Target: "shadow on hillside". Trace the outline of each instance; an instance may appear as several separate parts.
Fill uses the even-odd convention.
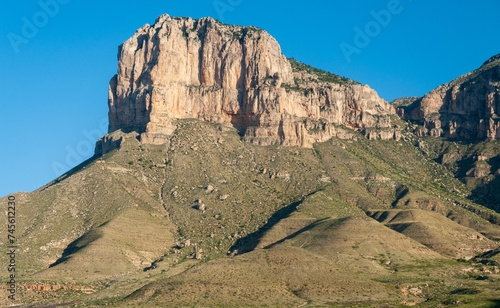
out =
[[[492,307],[490,308],[500,307],[500,300],[489,300],[487,304],[487,306],[485,305],[484,307]]]
[[[491,181],[472,190],[472,195],[468,198],[472,201],[482,205],[500,214],[500,177],[498,176]]]
[[[287,240],[291,239],[301,234],[314,228],[323,222],[330,219],[330,217],[326,217],[322,219],[320,219],[318,220],[288,236],[280,240],[269,245],[264,247],[264,249],[268,249],[274,247],[274,246],[284,242]]]
[[[252,233],[243,238],[237,240],[235,244],[229,249],[231,255],[242,254],[254,250],[257,246],[261,237],[270,229],[282,220],[286,218],[297,209],[298,206],[309,196],[315,193],[315,192],[309,194],[302,198],[302,200],[294,202],[282,208],[273,214],[264,226]]]
[[[63,252],[61,257],[48,267],[51,268],[66,261],[70,259],[72,254],[73,254],[88,246],[91,243],[103,236],[100,231],[93,230],[87,233],[86,233],[75,240],[69,244]]]
[[[485,182],[482,178],[474,179],[478,182],[476,187],[471,190],[471,194],[467,198],[471,201],[486,207],[500,213],[500,176],[496,175],[500,168],[500,155],[488,159],[487,163],[490,165],[490,173],[495,175],[493,179]],[[458,168],[454,175],[464,183],[467,183],[468,172],[476,168],[475,164],[476,160],[473,155],[456,162]]]
[[[455,177],[462,178],[466,177],[467,176],[467,172],[472,168],[473,168],[474,162],[474,160],[472,156],[471,157],[463,159],[459,161],[457,161],[457,165],[458,169],[456,173],[455,172]]]

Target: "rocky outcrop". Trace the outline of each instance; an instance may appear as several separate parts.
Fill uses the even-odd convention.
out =
[[[125,134],[121,131],[115,131],[111,133],[103,136],[96,142],[95,151],[95,156],[100,156],[113,150],[120,147],[122,143],[126,137],[127,134]],[[134,136],[135,138],[134,133],[130,133],[130,135]],[[136,136],[138,134],[136,133],[135,133]]]
[[[424,125],[424,129],[419,133],[437,137],[441,136],[449,138],[472,139],[500,139],[500,54],[486,61],[479,69],[460,77],[449,83],[441,86],[427,94],[423,98],[408,106],[399,108],[398,113],[406,119],[416,121]]]
[[[246,141],[262,145],[278,144],[310,147],[314,142],[325,141],[334,136],[345,137],[351,135],[346,128],[363,131],[367,128],[383,129],[392,131],[379,134],[380,138],[393,138],[395,133],[391,126],[389,115],[395,113],[394,108],[378,96],[374,90],[345,78],[324,72],[287,59],[282,53],[278,42],[266,32],[258,28],[225,25],[211,18],[195,20],[164,15],[157,19],[153,26],[145,25],[119,48],[118,74],[111,79],[109,90],[109,132],[120,130],[127,132],[135,131],[141,134],[141,142],[157,144],[164,143],[176,128],[176,119],[193,118],[216,123],[226,123],[240,129]]]
[[[59,284],[37,283],[23,283],[18,286],[22,289],[34,291],[80,291],[88,294],[93,293],[96,291],[93,287],[87,286],[82,286],[71,284]]]

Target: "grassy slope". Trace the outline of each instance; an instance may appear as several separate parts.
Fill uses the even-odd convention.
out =
[[[422,210],[390,210],[388,211],[375,211],[368,214],[372,217],[375,218],[390,228],[399,232],[429,247],[443,255],[455,258],[469,258],[488,250],[495,249],[498,245],[497,243],[485,238],[477,232],[461,225],[448,219],[443,219],[441,215],[436,213]]]
[[[500,151],[500,141],[487,141],[476,143],[463,143],[440,139],[426,138],[426,151],[429,157],[445,165],[460,181],[464,183],[471,192],[470,199],[475,201],[499,212],[500,212],[500,194],[498,189],[499,183],[498,176],[500,173],[500,157],[498,154]],[[484,175],[480,177],[474,177],[474,172],[480,172]],[[487,158],[484,160],[477,160],[478,155]]]
[[[318,81],[324,82],[328,82],[343,85],[352,85],[361,84],[357,82],[348,78],[337,75],[308,65],[300,62],[292,58],[287,60],[289,60],[293,70],[296,72],[305,72],[312,75],[316,75],[318,77]]]
[[[452,188],[468,191],[450,172],[413,146],[413,141],[370,141],[360,137],[358,141],[333,139],[309,149],[276,146],[260,147],[243,143],[233,128],[184,119],[168,144],[162,146],[140,145],[132,135],[120,149],[106,155],[101,162],[94,161],[71,176],[47,188],[19,198],[21,218],[22,243],[33,250],[24,254],[19,267],[27,274],[42,270],[59,259],[68,245],[80,237],[61,264],[25,278],[30,283],[43,279],[53,282],[67,281],[93,285],[98,291],[86,296],[72,293],[59,293],[55,302],[88,299],[96,304],[111,300],[141,306],[150,301],[191,303],[195,297],[201,305],[239,303],[246,305],[261,299],[265,304],[286,303],[292,305],[304,303],[352,302],[377,303],[390,299],[395,302],[414,301],[435,297],[437,302],[447,300],[436,295],[440,287],[439,277],[445,277],[450,290],[461,283],[484,289],[484,298],[494,298],[489,281],[477,283],[462,275],[463,268],[472,267],[476,271],[474,262],[464,264],[451,261],[411,239],[393,231],[366,217],[364,211],[417,208],[434,211],[433,217],[445,226],[461,224],[460,231],[473,229],[492,239],[499,238],[499,228],[465,208],[477,209],[494,216],[490,211],[456,194]],[[94,268],[91,263],[106,263],[114,259],[114,267],[103,267],[100,273],[82,274],[79,267]],[[423,290],[424,296],[395,291],[396,287],[414,285]],[[442,268],[428,277],[418,271],[438,263]],[[45,292],[20,291],[22,296],[41,300]],[[268,248],[226,258],[227,251],[237,254],[255,248]],[[199,198],[207,206],[204,212],[193,208]],[[202,261],[193,260],[194,252],[201,252]],[[146,272],[141,271],[155,260],[154,268]],[[312,245],[303,245],[304,239],[312,236]],[[339,240],[337,245],[323,247],[322,241],[332,244]],[[120,299],[138,289],[130,298]],[[431,248],[433,243],[421,241]],[[366,240],[374,235],[378,240]],[[423,281],[433,287],[423,287]],[[332,257],[338,252],[343,257]],[[327,275],[331,270],[337,275]]]

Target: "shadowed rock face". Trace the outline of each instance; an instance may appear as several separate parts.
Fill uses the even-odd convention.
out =
[[[500,139],[500,123],[499,119],[500,109],[500,54],[485,62],[479,69],[460,77],[449,83],[441,86],[429,93],[409,108],[404,111],[404,118],[422,122],[426,128],[424,133],[437,137],[441,136],[450,138],[473,139]]]
[[[262,29],[225,25],[211,18],[194,19],[173,17],[163,15],[157,19],[153,26],[145,25],[120,47],[118,58],[118,74],[111,79],[109,90],[109,130],[136,131],[141,134],[141,143],[163,144],[176,128],[175,119],[194,118],[209,122],[230,124],[241,130],[246,141],[263,145],[278,144],[310,147],[315,142],[327,140],[334,136],[349,138],[350,134],[339,125],[362,131],[366,128],[386,128],[379,133],[370,130],[370,138],[393,138],[396,133],[392,130],[388,115],[395,113],[394,108],[378,96],[374,90],[347,79],[342,82],[326,82],[313,73],[302,72],[292,69],[291,62],[282,54],[278,42]]]

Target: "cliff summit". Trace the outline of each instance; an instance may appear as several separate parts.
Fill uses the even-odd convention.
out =
[[[479,68],[435,89],[420,99],[416,99],[413,103],[403,107],[397,111],[404,119],[416,121],[425,126],[419,135],[430,135],[436,137],[454,138],[471,140],[500,139],[500,55],[496,55],[488,60]]]
[[[138,132],[142,143],[163,144],[176,128],[175,119],[195,118],[204,121],[231,125],[239,129],[245,141],[261,145],[279,144],[292,146],[311,147],[313,143],[325,141],[334,136],[349,138],[353,135],[346,128],[362,131],[370,138],[392,139],[398,134],[391,126],[389,115],[396,111],[369,86],[312,68],[296,61],[287,59],[282,53],[278,42],[264,30],[253,27],[234,26],[223,24],[212,18],[195,19],[163,15],[151,26],[146,24],[119,48],[118,61],[118,74],[112,78],[109,88],[109,133],[117,130]]]

